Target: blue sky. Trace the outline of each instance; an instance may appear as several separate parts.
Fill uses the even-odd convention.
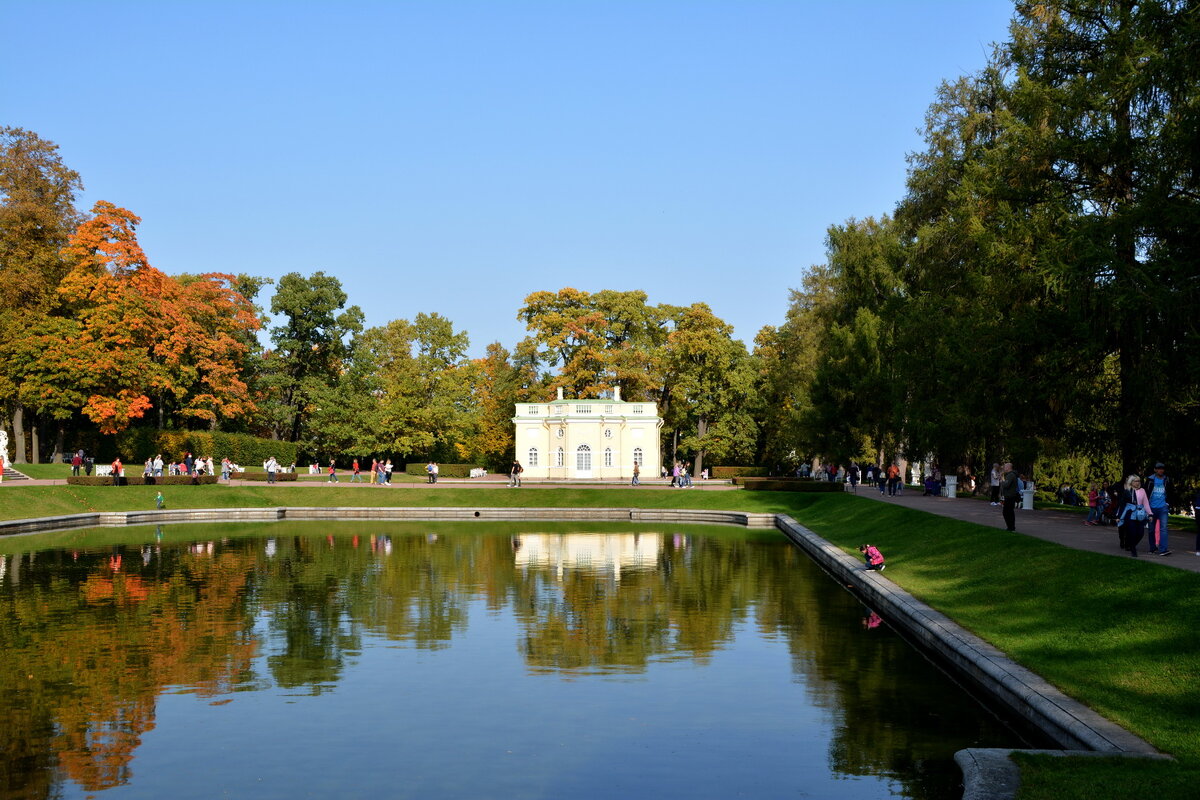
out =
[[[515,315],[528,292],[561,288],[646,290],[652,303],[708,303],[749,345],[761,325],[779,323],[806,267],[823,261],[825,229],[848,218],[889,214],[904,191],[905,153],[922,148],[918,130],[938,83],[981,68],[993,43],[1006,39],[1011,1],[683,2],[469,2],[289,3],[82,2],[6,0],[0,4],[0,123],[30,129],[60,145],[61,158],[84,178],[82,209],[103,198],[141,215],[140,239],[153,265],[168,272],[243,272],[275,278],[292,271],[336,274],[371,326],[436,310],[470,333],[474,356],[494,339],[511,348],[525,333]]]

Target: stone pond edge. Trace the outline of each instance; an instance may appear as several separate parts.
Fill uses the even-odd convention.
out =
[[[276,507],[272,508],[192,509],[87,513],[0,522],[0,535],[17,535],[91,527],[211,521],[245,522],[294,520],[549,521],[669,522],[733,524],[755,529],[776,528],[821,566],[897,627],[987,691],[998,702],[1051,738],[1064,749],[1022,751],[1063,755],[1121,755],[1163,758],[1149,743],[1069,697],[1041,677],[1007,657],[1002,652],[895,585],[881,573],[864,570],[862,562],[785,515],[711,510],[606,508],[338,507]],[[1009,749],[971,748],[959,751],[954,758],[964,773],[964,800],[1007,800],[1016,796],[1020,772],[1008,757]]]

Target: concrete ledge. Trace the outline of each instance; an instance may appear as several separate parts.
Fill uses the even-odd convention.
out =
[[[1110,755],[1132,754],[1149,755],[1158,753],[1150,744],[1080,703],[1068,697],[1047,681],[1009,658],[997,649],[899,588],[880,573],[864,569],[861,562],[784,515],[776,517],[778,528],[830,573],[860,593],[868,603],[926,648],[948,662],[963,675],[982,687],[1011,711],[1045,733],[1064,748]]]
[[[1032,749],[1028,750],[1018,750],[987,748],[968,748],[955,753],[954,757],[964,776],[964,787],[963,800],[1015,800],[1020,786],[1020,770],[1009,756],[1015,752],[1047,755],[1059,757],[1068,756],[1086,757],[1109,756],[1114,754],[1092,751]],[[1124,756],[1169,760],[1169,756],[1158,754],[1141,754],[1125,753]]]
[[[263,522],[287,519],[306,520],[524,521],[565,521],[656,522],[688,524],[721,524],[763,529],[775,528],[775,515],[727,511],[673,509],[587,508],[389,507],[370,508],[356,507],[273,507],[267,508],[176,509],[115,512],[99,512],[20,520],[0,521],[0,536],[30,534],[93,527],[220,521],[239,522]]]

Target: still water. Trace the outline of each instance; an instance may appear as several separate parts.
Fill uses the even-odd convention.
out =
[[[7,798],[443,798],[853,798],[961,796],[952,753],[967,746],[1018,746],[1020,740],[777,534],[716,526],[646,528],[572,523],[280,523],[272,525],[187,525],[74,532],[0,541],[0,796]]]

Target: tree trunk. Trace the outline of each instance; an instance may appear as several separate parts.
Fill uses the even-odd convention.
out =
[[[1117,436],[1123,475],[1138,474],[1145,453],[1140,452],[1144,445],[1145,428],[1140,422],[1144,391],[1142,369],[1146,327],[1143,320],[1142,303],[1125,303],[1119,311],[1117,344],[1120,380],[1118,389]],[[1115,209],[1110,213],[1110,227],[1116,227],[1115,248],[1117,257],[1115,275],[1118,286],[1131,286],[1139,269],[1134,228],[1127,226],[1113,226],[1112,219],[1123,214],[1134,202],[1134,172],[1129,155],[1131,149],[1125,146],[1131,141],[1131,102],[1123,99],[1117,106],[1115,117],[1118,141],[1122,144],[1113,172]]]
[[[40,463],[40,442],[36,415],[34,415],[31,425],[31,444],[30,463],[36,464]]]
[[[54,451],[51,458],[51,463],[66,463],[63,451],[64,447],[65,427],[64,423],[60,421],[57,426],[54,444]]]
[[[27,463],[26,454],[26,444],[24,426],[24,409],[22,403],[15,403],[12,419],[12,423],[14,432],[14,451],[12,459],[14,463]]]
[[[707,432],[707,418],[703,416],[698,418],[697,427],[697,431],[698,439],[700,443],[693,468],[693,476],[699,476],[703,468],[703,462],[705,451],[703,442]]]

